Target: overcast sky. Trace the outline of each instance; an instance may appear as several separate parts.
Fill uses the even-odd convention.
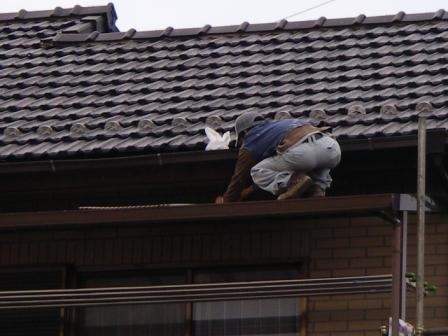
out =
[[[175,28],[199,27],[209,23],[213,26],[237,24],[246,21],[253,23],[275,22],[296,13],[318,5],[328,1],[332,2],[288,19],[290,21],[296,21],[316,19],[322,16],[329,18],[353,17],[363,13],[368,16],[390,14],[395,14],[400,11],[408,13],[415,13],[432,12],[442,8],[448,10],[448,0],[325,0],[205,0],[113,0],[118,16],[117,27],[124,32],[132,27],[139,31],[161,29],[171,26]],[[72,7],[77,4],[84,6],[105,5],[111,1],[93,0],[0,0],[0,13],[15,12],[21,9],[32,10],[43,10],[52,9],[57,6],[65,8]]]

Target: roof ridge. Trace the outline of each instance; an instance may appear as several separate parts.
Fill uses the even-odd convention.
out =
[[[106,24],[106,28],[111,32],[117,32],[118,28],[114,25],[117,19],[117,15],[113,3],[109,3],[104,6],[90,6],[84,7],[79,5],[69,8],[62,8],[58,6],[51,10],[47,10],[29,11],[22,9],[17,12],[5,13],[0,13],[0,22],[5,21],[25,20],[46,19],[44,18],[50,19],[74,16],[81,16],[102,15],[106,16],[107,21]]]
[[[63,32],[58,34],[52,41],[58,43],[83,42],[91,42],[93,41],[104,42],[135,39],[154,39],[166,37],[188,37],[206,35],[237,34],[238,33],[256,33],[299,30],[303,30],[319,28],[340,27],[359,25],[392,24],[400,22],[416,22],[436,20],[448,20],[448,13],[443,8],[435,12],[408,14],[402,11],[398,12],[397,14],[368,17],[362,13],[356,17],[328,19],[323,16],[315,20],[297,21],[290,22],[284,19],[277,22],[252,24],[248,22],[244,22],[238,25],[217,26],[213,27],[208,24],[202,27],[190,28],[174,28],[170,26],[164,29],[159,30],[139,31],[131,29],[125,32],[121,32],[101,33],[94,37],[89,34],[68,34]]]

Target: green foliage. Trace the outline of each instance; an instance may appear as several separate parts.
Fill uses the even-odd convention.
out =
[[[437,289],[436,285],[428,283],[426,280],[424,283],[424,291],[426,295],[432,295],[436,294],[437,290]],[[418,278],[415,273],[413,273],[409,272],[411,273],[406,273],[406,277],[408,281],[409,282],[414,285],[416,285],[418,281]]]

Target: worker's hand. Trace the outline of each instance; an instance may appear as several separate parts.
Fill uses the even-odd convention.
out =
[[[224,199],[222,195],[218,196],[217,196],[215,200],[215,204],[222,204],[224,203]]]

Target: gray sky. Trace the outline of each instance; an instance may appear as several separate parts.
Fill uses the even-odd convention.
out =
[[[327,1],[325,0],[233,0],[113,0],[118,16],[117,26],[123,31],[134,28],[139,31],[161,29],[171,26],[175,28],[199,27],[209,23],[213,26],[238,24],[244,21],[255,23],[274,22],[293,14]],[[335,0],[323,6],[293,17],[288,21],[296,21],[316,19],[322,16],[329,18],[353,17],[362,14],[369,16],[377,15],[394,14],[400,11],[408,13],[415,13],[432,12],[442,8],[448,10],[448,0]],[[41,10],[52,9],[57,6],[65,8],[72,7],[77,4],[84,6],[104,5],[111,1],[105,0],[0,0],[0,13],[15,12],[21,9],[32,10]]]

